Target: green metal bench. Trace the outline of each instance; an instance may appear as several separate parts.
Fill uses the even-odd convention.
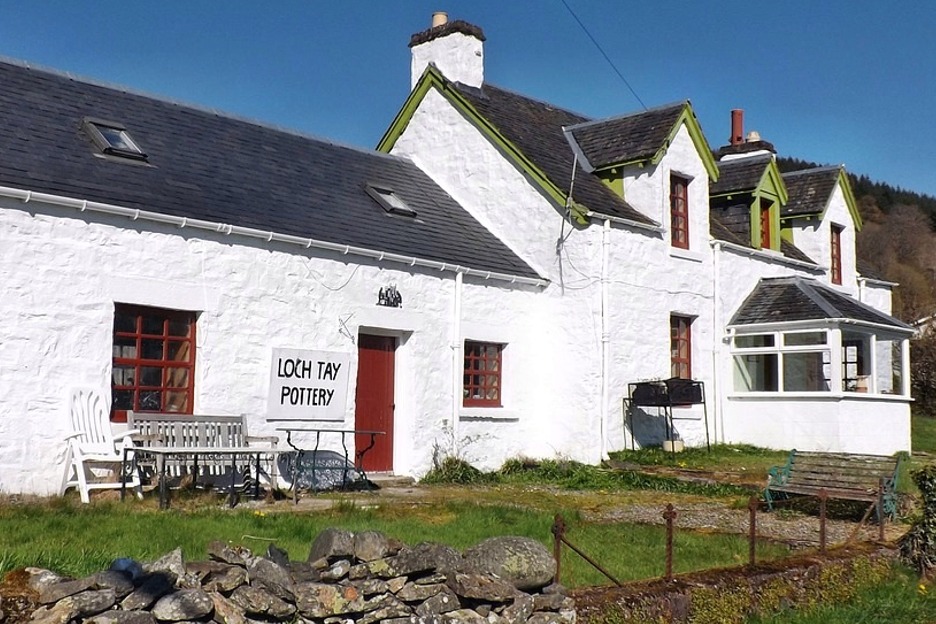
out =
[[[820,496],[823,491],[831,499],[871,502],[877,505],[879,521],[882,513],[894,519],[897,512],[896,481],[901,458],[888,456],[832,453],[806,452],[793,450],[784,466],[775,466],[768,471],[768,483],[764,493],[764,498],[770,510],[779,496],[786,497],[790,495]]]

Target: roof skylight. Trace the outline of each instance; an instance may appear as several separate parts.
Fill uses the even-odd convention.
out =
[[[92,140],[103,153],[111,155],[140,160],[146,160],[147,156],[132,138],[124,126],[119,123],[90,118],[85,118],[84,127]]]
[[[410,207],[398,196],[392,190],[385,188],[371,185],[367,185],[366,190],[369,195],[378,202],[385,211],[392,214],[410,217],[416,217],[417,211]]]

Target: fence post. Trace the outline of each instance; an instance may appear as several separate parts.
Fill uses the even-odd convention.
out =
[[[673,549],[674,523],[677,513],[674,509],[672,504],[669,503],[662,515],[666,522],[666,550],[665,573],[665,580],[673,580]]]
[[[563,517],[558,512],[555,516],[551,531],[554,537],[554,544],[553,553],[556,564],[556,572],[553,580],[555,584],[560,584],[561,562],[561,546],[566,528]]]
[[[885,482],[884,478],[879,479],[877,507],[878,531],[878,541],[882,543],[885,541],[885,529],[884,525],[886,516],[884,508],[884,496]]]
[[[748,507],[749,509],[749,565],[754,566],[756,559],[756,515],[759,502],[757,496],[750,496]]]
[[[824,553],[826,550],[826,523],[827,503],[828,495],[825,489],[819,491],[820,511],[820,533],[819,537],[820,543],[820,552]]]

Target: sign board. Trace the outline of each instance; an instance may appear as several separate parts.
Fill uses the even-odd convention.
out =
[[[273,348],[270,388],[267,418],[273,420],[309,420],[344,421],[346,412],[350,353],[279,348]]]

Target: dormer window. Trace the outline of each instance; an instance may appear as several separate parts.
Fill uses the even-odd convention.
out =
[[[147,160],[147,155],[131,137],[125,126],[119,123],[90,118],[86,118],[83,124],[84,128],[96,146],[105,154],[137,160]]]
[[[831,224],[831,281],[833,284],[842,285],[842,263],[841,240],[841,236],[843,229],[841,225]]]
[[[414,218],[417,214],[416,210],[410,207],[398,196],[391,190],[386,188],[370,185],[366,185],[366,192],[389,214],[404,216]]]
[[[689,218],[688,193],[689,179],[672,173],[670,179],[670,214],[671,246],[684,249],[689,249]]]
[[[761,249],[772,249],[771,236],[772,238],[771,217],[771,204],[761,201],[760,206],[760,245]]]

